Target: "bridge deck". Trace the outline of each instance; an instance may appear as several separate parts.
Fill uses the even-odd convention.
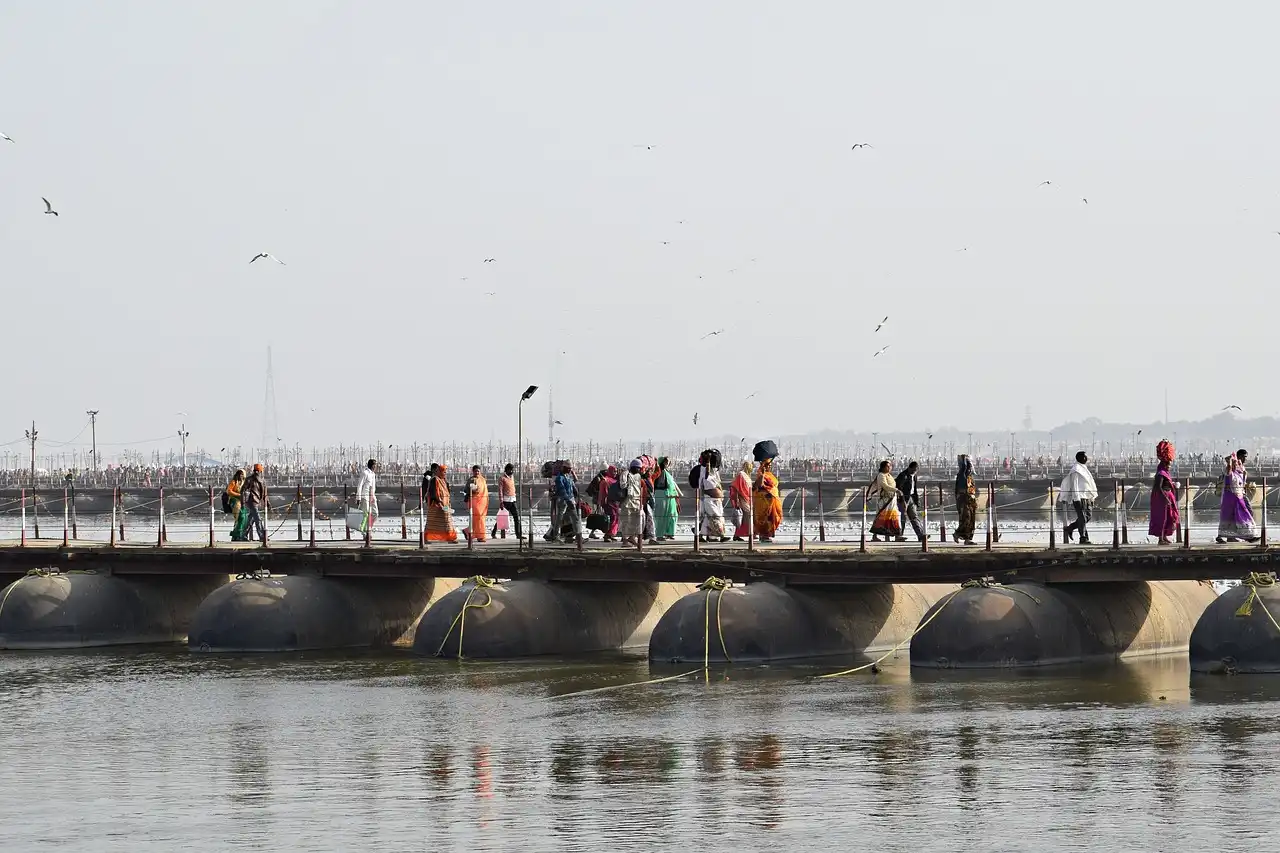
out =
[[[534,550],[519,550],[514,541],[484,542],[471,551],[462,545],[377,544],[366,549],[360,542],[334,543],[311,549],[306,543],[278,542],[266,548],[250,543],[221,543],[215,546],[131,544],[108,547],[98,543],[42,542],[22,547],[0,547],[0,574],[21,574],[31,569],[90,570],[125,575],[237,574],[265,570],[278,574],[314,574],[341,578],[430,577],[463,578],[473,576],[589,581],[701,582],[711,575],[742,582],[765,580],[793,585],[957,582],[984,577],[998,581],[1033,580],[1056,583],[1113,581],[1198,580],[1241,577],[1253,571],[1272,572],[1280,561],[1280,548],[1234,545],[1142,547],[1066,546],[1051,551],[1038,544],[1001,543],[988,552],[982,547],[930,543],[930,551],[922,554],[917,543],[869,544],[865,554],[856,545],[807,543],[803,554],[795,544],[758,546],[750,553],[742,543],[705,545],[698,553],[688,543],[651,546],[642,551],[613,544],[553,545],[538,542]]]

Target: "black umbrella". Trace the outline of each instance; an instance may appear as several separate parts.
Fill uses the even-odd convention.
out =
[[[779,453],[775,442],[771,440],[765,440],[755,444],[752,451],[754,460],[758,462],[777,457]]]

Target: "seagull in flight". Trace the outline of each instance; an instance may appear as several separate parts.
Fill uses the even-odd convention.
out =
[[[1051,181],[1046,180],[1037,185],[1037,187],[1044,186],[1049,186],[1053,185]]]
[[[715,331],[710,332],[702,336],[699,340],[704,340],[708,338],[708,337],[717,336],[725,331],[724,329],[720,329]]]
[[[647,150],[651,150],[657,146],[652,145],[640,144],[636,144],[631,147],[636,148],[643,148]]]
[[[871,148],[875,147],[868,143],[859,143],[852,145],[851,150],[856,150],[862,148]]]
[[[0,132],[0,138],[11,143],[14,143],[14,140],[10,137],[2,132]]]
[[[889,345],[886,345],[879,350],[873,354],[873,359],[877,357],[881,354],[885,352],[889,347]]]
[[[661,241],[662,245],[670,245],[670,241]]]
[[[1087,205],[1088,203],[1088,199],[1086,198],[1081,198],[1082,202]]]
[[[58,212],[54,210],[51,204],[48,199],[42,197],[42,201],[43,201],[46,207],[45,215],[50,215],[59,216]]]
[[[698,418],[698,414],[696,411],[693,417],[693,425],[697,426]]]
[[[563,422],[559,420],[555,420],[554,423],[554,425],[563,425]]]
[[[493,297],[496,296],[496,292],[486,292],[483,294],[489,297]]]
[[[745,398],[743,399],[747,400],[751,399],[757,396],[758,392],[753,392]]]
[[[284,262],[275,257],[269,253],[264,252],[260,252],[251,259],[250,264],[261,258],[271,259],[279,264],[284,265]]]
[[[884,319],[878,324],[873,333],[878,332],[882,328],[889,318],[887,314]]]
[[[1233,410],[1242,411],[1241,407],[1237,405],[1229,405],[1224,407],[1222,411]]]
[[[497,258],[487,258],[483,260],[483,263],[488,263],[495,262]]]

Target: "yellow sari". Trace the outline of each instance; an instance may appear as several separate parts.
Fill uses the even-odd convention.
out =
[[[772,539],[782,522],[783,512],[778,479],[767,467],[762,467],[756,479],[753,495],[753,516],[756,536],[762,540]]]

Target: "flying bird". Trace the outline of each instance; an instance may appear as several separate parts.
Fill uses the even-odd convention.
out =
[[[1037,185],[1037,187],[1042,186],[1051,186],[1053,182],[1046,180]]]
[[[884,352],[889,348],[889,344],[885,346],[873,354],[873,359],[877,357]]]
[[[555,420],[554,423],[554,425],[563,425],[563,422],[559,420]]]
[[[1088,203],[1088,199],[1086,198],[1081,198],[1082,202],[1087,205]]]
[[[927,440],[931,440],[934,434],[933,433],[929,433],[927,436]]]
[[[483,260],[483,263],[488,263],[495,262],[497,258],[487,258]]]
[[[892,456],[894,455],[893,451],[885,444],[881,441],[881,447],[885,449],[886,453]]]
[[[697,426],[698,418],[698,414],[696,411],[693,417],[693,425]]]
[[[662,245],[670,245],[670,241],[661,241]]]
[[[966,252],[968,251],[968,247],[964,247],[957,250],[955,251],[959,252]]]
[[[720,330],[713,331],[706,334],[699,340],[704,340],[709,337],[717,336],[725,331],[724,329],[718,329]]]
[[[496,292],[485,292],[484,295],[491,297],[492,297],[496,296]]]
[[[13,143],[14,141],[12,138],[0,131],[0,139]]]
[[[757,396],[758,392],[753,392],[745,398],[743,399],[747,400],[751,399]]]
[[[868,143],[860,143],[852,145],[851,150],[856,150],[862,148],[871,148],[875,147]]]
[[[51,204],[47,199],[42,197],[42,200],[46,206],[45,214],[50,215],[59,216],[58,212],[54,210]]]
[[[636,148],[643,148],[647,150],[651,150],[657,146],[651,145],[640,144],[636,144],[631,147]]]
[[[878,332],[882,328],[889,318],[887,314],[886,317],[878,324],[873,333]]]
[[[260,252],[251,259],[250,264],[261,258],[271,259],[279,264],[284,265],[284,262],[275,257],[269,253],[264,252]]]
[[[1241,407],[1237,405],[1229,405],[1224,407],[1222,411],[1233,410],[1242,411]]]

